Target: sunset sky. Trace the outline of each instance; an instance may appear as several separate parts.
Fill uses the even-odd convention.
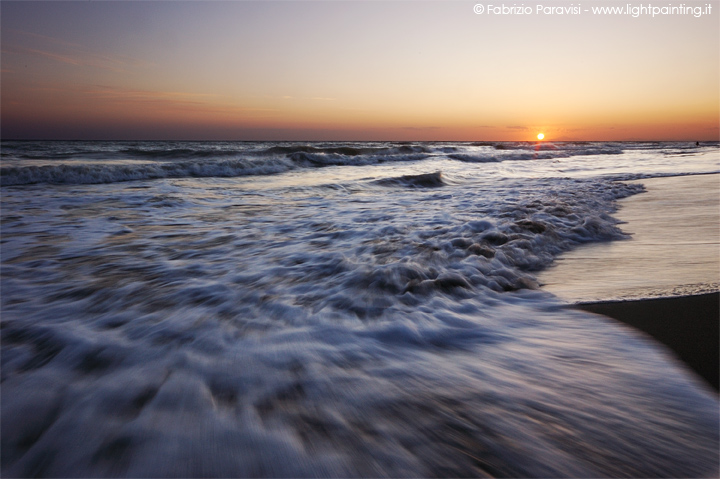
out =
[[[0,6],[2,58],[2,138],[65,139],[380,140],[530,140],[543,131],[547,140],[718,140],[720,117],[720,3],[683,1],[684,5],[713,6],[710,14],[649,16],[601,15],[583,11],[580,15],[475,15],[473,1],[118,2],[3,2]],[[581,1],[582,9],[600,5],[625,5],[629,2]],[[545,4],[568,7],[579,3],[546,0]],[[535,7],[541,2],[504,2]]]

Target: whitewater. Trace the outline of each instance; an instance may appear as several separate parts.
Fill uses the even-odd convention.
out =
[[[665,348],[611,319],[574,310],[539,286],[536,275],[564,252],[594,241],[626,241],[630,236],[614,217],[620,199],[643,192],[642,178],[720,172],[720,144],[715,143],[603,142],[84,142],[2,141],[0,186],[2,477],[261,477],[714,477],[718,474],[719,418],[717,395],[679,364]]]

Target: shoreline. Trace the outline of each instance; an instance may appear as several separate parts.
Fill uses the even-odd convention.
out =
[[[568,306],[612,318],[646,334],[668,347],[674,355],[719,393],[720,363],[720,292],[715,292],[688,296],[668,297],[647,299],[578,303]]]
[[[646,192],[618,201],[620,208],[614,216],[621,222],[623,231],[631,235],[631,239],[586,245],[561,256],[556,264],[540,276],[543,288],[568,302],[568,307],[606,316],[642,332],[669,349],[673,355],[718,392],[720,384],[720,269],[720,214],[720,174],[660,177],[633,181],[645,185]]]
[[[620,223],[621,230],[630,236],[626,239],[586,244],[559,256],[549,268],[539,273],[538,280],[543,288],[569,303],[634,300],[673,296],[687,296],[717,291],[720,284],[720,174],[711,173],[702,175],[669,176],[630,181],[646,186],[645,192],[619,200],[618,209],[613,215]]]

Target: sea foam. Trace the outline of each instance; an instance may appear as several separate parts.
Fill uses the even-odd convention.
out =
[[[1,300],[2,308],[2,475],[7,476],[185,476],[330,476],[697,477],[717,474],[718,399],[648,339],[599,316],[572,310],[537,286],[535,275],[563,252],[589,242],[629,239],[613,216],[620,199],[643,192],[642,186],[615,181],[615,177],[712,168],[715,163],[703,149],[679,161],[658,146],[628,153],[623,144],[571,145],[537,150],[622,149],[625,153],[516,161],[470,162],[451,159],[450,154],[534,154],[534,144],[397,144],[277,144],[175,144],[88,143],[56,146],[63,159],[35,160],[19,157],[53,150],[52,144],[13,145],[3,151],[3,178],[18,178],[18,184],[2,187]],[[129,149],[156,150],[177,150],[156,160],[142,159]],[[191,151],[225,151],[206,159]],[[98,153],[112,158],[98,163]]]

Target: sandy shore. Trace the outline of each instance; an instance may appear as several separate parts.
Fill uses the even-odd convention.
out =
[[[668,347],[697,374],[718,390],[720,337],[720,294],[718,288],[720,277],[720,174],[647,179],[638,181],[646,186],[647,192],[620,201],[620,209],[614,216],[623,222],[621,228],[632,235],[632,239],[584,246],[560,257],[555,266],[539,276],[543,288],[584,310],[611,317],[646,333]]]
[[[611,317],[636,328],[646,333],[667,346],[688,366],[717,390],[719,385],[720,348],[719,344],[720,292],[682,297],[664,298],[632,301],[620,301],[580,304],[575,306],[583,310]]]
[[[691,295],[717,291],[720,283],[720,174],[711,174],[645,179],[637,181],[645,186],[647,191],[619,201],[620,208],[613,216],[623,222],[619,227],[632,236],[626,240],[588,244],[560,256],[552,267],[540,274],[538,278],[544,289],[571,303]]]

